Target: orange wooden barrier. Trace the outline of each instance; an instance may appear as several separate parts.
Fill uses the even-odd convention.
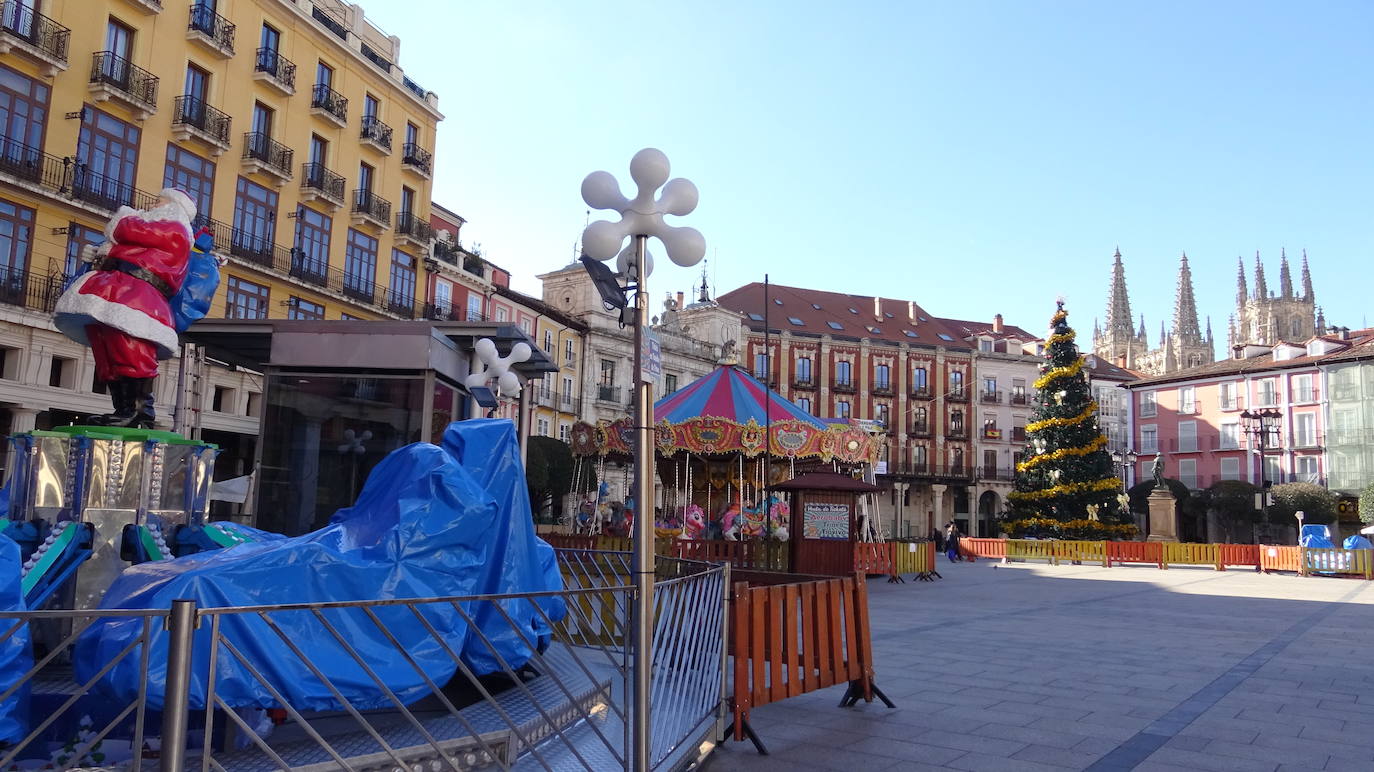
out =
[[[1229,566],[1253,566],[1258,570],[1261,566],[1261,545],[1233,544],[1218,544],[1218,566],[1220,570],[1225,570]]]
[[[1155,542],[1124,542],[1108,541],[1107,547],[1108,564],[1143,563],[1153,564],[1162,569],[1165,568],[1162,544]]]
[[[1260,569],[1265,572],[1276,571],[1291,571],[1297,573],[1303,572],[1301,548],[1297,546],[1259,545]]]
[[[989,538],[960,538],[959,543],[960,552],[963,556],[972,560],[980,558],[993,559],[1006,557],[1006,540]]]
[[[734,660],[731,705],[733,713],[733,735],[737,741],[749,737],[762,754],[766,751],[748,721],[753,708],[846,682],[850,687],[840,706],[854,705],[859,698],[871,702],[876,694],[889,707],[895,707],[875,685],[865,577],[859,574],[852,577],[752,588],[743,582],[734,585],[732,596],[730,649]]]
[[[854,542],[853,571],[861,575],[876,574],[892,575],[896,573],[896,565],[893,553],[895,545],[891,542]]]

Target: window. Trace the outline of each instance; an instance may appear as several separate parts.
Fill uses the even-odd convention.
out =
[[[919,337],[918,333],[909,329],[904,331],[904,334],[908,337],[913,338],[917,338]]]
[[[136,171],[141,132],[138,127],[97,109],[88,107],[82,110],[83,118],[77,146],[77,165],[73,182],[75,197],[112,209],[132,203],[132,189],[136,182]]]
[[[551,353],[553,346],[553,334],[552,330],[545,330],[543,348],[546,353]]]
[[[1000,437],[1000,433],[998,429],[998,420],[996,414],[985,414],[983,425],[983,437],[989,439],[995,439]]]
[[[911,460],[914,467],[919,470],[923,470],[926,466],[928,461],[928,449],[923,445],[912,446],[911,453]]]
[[[983,453],[983,473],[986,475],[996,475],[998,465],[997,450],[985,450]]]
[[[1262,380],[1258,382],[1258,396],[1257,405],[1261,407],[1270,407],[1277,404],[1277,387],[1276,380],[1272,378]]]
[[[813,382],[812,377],[812,361],[810,357],[801,357],[796,360],[796,381],[800,384],[810,384]]]
[[[287,319],[298,320],[323,320],[325,316],[325,307],[321,304],[316,303],[293,296],[290,301]]]
[[[226,299],[226,318],[247,319],[265,319],[268,315],[269,288],[231,275],[227,280]]]
[[[1141,417],[1155,417],[1157,414],[1157,397],[1156,392],[1152,391],[1141,392],[1140,399],[1140,413]]]
[[[1296,317],[1290,321],[1290,338],[1294,341],[1302,340],[1302,323],[1300,318]]]
[[[372,118],[374,119],[378,117],[380,104],[377,98],[370,94],[366,94],[364,99],[363,118]]]
[[[327,164],[328,154],[328,141],[318,135],[312,134],[309,146],[309,163],[323,166]],[[323,184],[323,175],[318,175],[318,171],[309,182]],[[313,179],[317,174],[320,180]]]
[[[804,321],[796,317],[789,316],[788,320],[792,325],[797,326],[805,326]]]
[[[964,390],[964,374],[960,371],[955,370],[949,373],[949,389],[952,394],[958,395],[962,395]]]
[[[883,404],[877,404],[875,408],[874,418],[882,427],[885,431],[890,428],[890,406]]]
[[[1178,436],[1178,445],[1177,450],[1180,452],[1193,452],[1197,450],[1197,421],[1180,421],[1177,426]]]
[[[850,362],[846,361],[841,361],[836,363],[835,386],[848,386],[852,385],[852,366]]]
[[[408,187],[402,187],[400,202],[400,213],[404,215],[409,215],[413,216],[416,214],[415,207],[415,191]]]
[[[416,284],[416,274],[415,257],[401,250],[393,249],[390,273],[390,285],[388,302],[394,310],[406,310],[413,309]]]
[[[329,66],[322,61],[317,61],[316,83],[326,88],[332,89],[334,72],[333,68]]]
[[[1219,397],[1219,406],[1221,410],[1237,410],[1237,393],[1236,384],[1231,382],[1223,382],[1218,385]]]
[[[614,385],[615,379],[615,363],[613,360],[603,359],[600,362],[600,384],[603,386],[610,386]]]
[[[811,405],[811,401],[809,397],[800,397],[795,400],[795,404],[804,412],[808,414],[812,413]]]
[[[260,38],[260,47],[274,53],[278,52],[280,47],[280,32],[264,22],[262,28]]]
[[[749,313],[748,316],[752,321],[761,322],[765,320],[761,314],[753,313]]]
[[[996,377],[985,377],[983,380],[983,389],[985,394],[992,395],[996,394],[998,387],[998,383]]]
[[[360,190],[371,193],[373,189],[374,176],[375,168],[366,163],[360,163],[359,172],[359,181],[358,186]]]
[[[570,441],[571,424],[565,423],[559,423],[559,429],[558,438],[565,443],[569,443]]]
[[[519,320],[519,325],[523,332],[528,336],[533,334],[531,320],[527,318],[523,318]]]
[[[66,252],[66,257],[63,270],[65,279],[73,278],[82,265],[82,252],[85,246],[95,247],[104,241],[104,235],[102,230],[85,226],[78,223],[73,222],[68,224],[68,238]],[[0,255],[0,266],[4,266],[4,258]]]
[[[1140,427],[1140,453],[1155,453],[1159,452],[1157,433],[1157,425],[1144,425]]]
[[[483,316],[483,297],[474,293],[469,293],[467,300],[467,321],[481,321]]]
[[[1026,404],[1027,398],[1025,384],[1025,379],[1021,378],[1013,378],[1012,382],[1011,401],[1014,404]]]
[[[755,378],[766,382],[769,376],[769,358],[767,353],[758,353],[755,355],[754,372]]]
[[[495,313],[495,321],[504,322],[509,320],[509,312],[507,308],[502,306],[497,306]]]
[[[670,394],[675,393],[678,389],[678,376],[675,374],[665,374],[664,379],[664,394]]]
[[[1313,447],[1317,445],[1316,430],[1316,414],[1312,412],[1304,412],[1295,414],[1294,436],[1293,438],[1295,446],[1306,448]]]
[[[850,418],[851,412],[851,403],[847,400],[841,400],[837,402],[836,417],[844,419]]]
[[[419,142],[419,128],[414,124],[407,121],[405,132],[405,143],[411,145],[417,145]]]
[[[844,330],[843,325],[837,322],[829,321],[827,323],[830,328],[836,330]]]
[[[261,413],[261,408],[262,394],[258,392],[249,392],[247,395],[247,407],[245,413],[248,417],[260,417]]]
[[[216,412],[227,413],[232,412],[236,406],[235,390],[231,388],[222,386],[214,386],[212,398],[212,411]]]
[[[979,351],[983,353],[991,353],[993,348],[992,341],[987,339],[980,339],[978,343]]]
[[[209,74],[203,69],[194,65],[188,64],[184,81],[183,95],[192,99],[192,104],[187,107],[197,112],[187,116],[193,120],[199,118],[203,120],[203,109],[208,91]]]
[[[344,291],[362,299],[371,300],[375,284],[378,240],[350,227],[345,254],[344,277]]]
[[[954,448],[951,453],[952,467],[956,470],[961,470],[964,466],[964,452],[963,448]]]
[[[23,302],[25,295],[25,283],[34,234],[35,210],[0,199],[0,298],[10,302]]]
[[[75,381],[77,366],[77,360],[70,358],[58,356],[51,356],[50,361],[49,379],[48,386],[55,388],[75,388]]]
[[[574,340],[570,339],[564,341],[564,356],[565,364],[571,365],[574,361]]]
[[[323,284],[327,276],[332,223],[331,217],[306,206],[299,206],[296,221],[295,252],[292,257],[293,262],[292,271],[293,276]]]
[[[180,147],[173,143],[168,143],[165,165],[163,187],[181,188],[188,193],[195,203],[198,214],[197,223],[205,223],[210,219],[216,168],[215,163]]]
[[[1241,480],[1240,467],[1240,458],[1231,458],[1224,458],[1220,460],[1220,476],[1222,480]]]
[[[1179,388],[1179,413],[1189,415],[1195,414],[1197,410],[1195,387],[1189,386]]]
[[[1310,403],[1316,401],[1316,395],[1313,386],[1313,376],[1309,374],[1296,375],[1293,380],[1293,401],[1300,403]]]
[[[37,154],[44,147],[44,135],[50,92],[48,85],[7,67],[0,66],[0,134],[9,139],[0,145],[0,157],[7,161],[32,164],[37,164]]]
[[[254,258],[259,262],[271,262],[272,256],[275,237],[275,225],[278,196],[276,192],[240,176],[237,185],[231,250],[234,254]]]
[[[1295,482],[1299,482],[1320,483],[1320,478],[1318,470],[1318,457],[1314,455],[1299,455],[1294,457],[1294,470]]]
[[[952,342],[955,339],[944,333],[939,333],[938,336],[941,340]]]
[[[1197,473],[1197,460],[1193,458],[1178,460],[1178,479],[1186,486],[1190,489],[1197,489],[1200,483]]]
[[[131,59],[132,51],[132,41],[134,32],[131,28],[111,18],[107,23],[106,50],[118,57],[125,60]],[[128,81],[127,61],[120,67],[121,73],[107,73],[121,82]]]
[[[1280,484],[1284,482],[1281,462],[1279,457],[1275,456],[1265,456],[1263,460],[1262,471],[1262,482],[1269,482],[1275,484]]]
[[[889,390],[891,387],[890,374],[890,366],[886,364],[880,364],[875,367],[875,379],[874,388],[881,390]]]
[[[912,409],[912,431],[923,432],[928,431],[928,409],[924,407],[917,407]]]
[[[550,430],[550,421],[545,418],[537,418],[537,434],[540,436],[549,436]]]
[[[953,409],[950,415],[950,434],[964,434],[964,415],[962,409]]]
[[[1220,449],[1237,449],[1239,446],[1239,425],[1235,422],[1229,422],[1220,424],[1220,430],[1219,441]]]
[[[928,370],[924,367],[915,367],[912,373],[912,387],[914,391],[923,392],[928,390]]]
[[[251,119],[251,131],[260,135],[265,138],[271,138],[274,121],[274,110],[260,102],[255,102]],[[261,147],[266,147],[264,142]]]

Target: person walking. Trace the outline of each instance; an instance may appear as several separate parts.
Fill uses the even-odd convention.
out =
[[[945,534],[945,547],[947,556],[950,562],[959,562],[958,542],[961,535],[955,523],[951,521],[948,523]]]

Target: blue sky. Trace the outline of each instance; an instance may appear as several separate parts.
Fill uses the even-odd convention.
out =
[[[1271,287],[1277,288],[1279,249],[1308,250],[1318,300],[1331,321],[1357,328],[1365,323],[1374,240],[1374,5],[1367,2],[873,2],[829,3],[757,1],[666,3],[453,0],[361,1],[370,17],[402,40],[401,61],[410,77],[438,92],[445,115],[438,140],[435,199],[466,217],[465,238],[514,274],[517,288],[537,293],[535,274],[567,264],[586,216],[578,185],[587,172],[606,168],[628,185],[628,160],[640,147],[657,146],[700,188],[701,206],[686,221],[705,233],[714,284],[723,291],[769,274],[778,283],[913,299],[938,315],[987,319],[1001,311],[1009,321],[1040,332],[1062,294],[1081,332],[1104,312],[1112,251],[1123,250],[1135,314],[1145,313],[1152,345],[1172,309],[1179,253],[1188,251],[1200,303],[1224,345],[1226,318],[1234,307],[1236,256],[1263,253]],[[660,262],[650,282],[654,293],[689,288],[701,272]]]

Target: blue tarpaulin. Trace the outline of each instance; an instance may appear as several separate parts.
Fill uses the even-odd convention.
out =
[[[10,612],[25,611],[24,595],[22,589],[22,558],[19,544],[7,536],[0,536],[0,610]],[[32,666],[28,624],[24,624],[0,644],[0,694],[6,693],[22,680]],[[27,683],[0,704],[0,741],[17,742],[27,735],[27,712],[29,688]],[[19,620],[0,618],[0,637],[9,633]]]
[[[1343,544],[1344,549],[1372,549],[1374,546],[1369,539],[1362,535],[1357,534],[1346,538]]]
[[[1319,524],[1310,524],[1302,526],[1299,542],[1301,546],[1311,548],[1321,548],[1330,549],[1335,547],[1330,538],[1327,526]]]
[[[194,599],[201,608],[386,600],[555,591],[563,587],[552,549],[535,535],[514,426],[509,420],[472,420],[451,424],[440,447],[420,442],[392,452],[371,472],[355,505],[337,512],[327,527],[300,537],[251,543],[127,568],[103,598],[102,608],[168,608],[174,599]],[[302,710],[329,710],[341,707],[325,685],[290,647],[297,646],[341,694],[358,709],[392,706],[377,680],[407,704],[430,693],[427,681],[442,686],[457,670],[451,651],[479,676],[499,670],[490,645],[514,669],[532,657],[531,645],[545,645],[552,631],[527,599],[503,601],[510,623],[486,601],[461,604],[476,624],[475,630],[450,603],[423,604],[414,611],[403,605],[370,607],[381,627],[359,607],[246,613],[223,614],[215,685],[217,695],[231,706],[267,708],[288,704]],[[142,632],[140,619],[104,618],[83,633],[77,644],[76,678],[89,679]],[[203,708],[209,679],[210,624],[203,618],[194,646],[191,703]],[[132,699],[139,691],[138,657],[128,657],[103,678],[99,687],[115,699]],[[157,626],[149,658],[148,703],[160,709],[165,688],[166,632]],[[540,601],[554,622],[566,613],[561,601]]]

